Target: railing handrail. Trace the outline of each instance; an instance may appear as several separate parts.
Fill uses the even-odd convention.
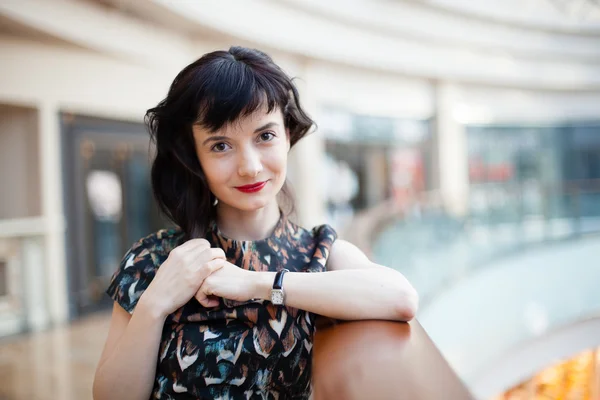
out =
[[[472,400],[473,396],[465,386],[418,322],[414,320],[408,323],[385,321],[359,321],[338,323],[328,326],[319,325],[315,336],[313,360],[313,383],[315,400],[333,399],[356,400],[370,399],[395,400],[407,399],[432,400],[446,399],[461,400]]]

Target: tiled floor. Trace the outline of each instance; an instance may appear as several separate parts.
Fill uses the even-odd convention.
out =
[[[109,314],[101,313],[78,321],[68,326],[53,329],[45,332],[4,339],[0,341],[0,400],[85,400],[92,399],[92,386],[94,373],[108,330]]]

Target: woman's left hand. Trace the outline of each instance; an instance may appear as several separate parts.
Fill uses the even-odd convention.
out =
[[[223,267],[213,273],[206,278],[195,296],[202,305],[205,298],[210,298],[214,296],[236,301],[243,302],[259,297],[259,272],[250,271],[240,268],[229,262],[223,260]]]

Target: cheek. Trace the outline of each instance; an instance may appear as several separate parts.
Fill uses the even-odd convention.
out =
[[[277,174],[285,174],[287,166],[287,152],[278,152],[270,155],[271,156],[267,157],[266,162],[270,170]]]
[[[220,162],[220,160],[210,159],[200,159],[200,164],[204,173],[210,189],[212,190],[216,187],[218,187],[227,179],[228,171],[227,163]]]

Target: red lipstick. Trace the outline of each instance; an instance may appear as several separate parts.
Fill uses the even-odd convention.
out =
[[[234,187],[238,190],[244,193],[253,193],[258,192],[266,185],[267,181],[262,181],[264,182],[259,182],[254,184],[242,186]]]

